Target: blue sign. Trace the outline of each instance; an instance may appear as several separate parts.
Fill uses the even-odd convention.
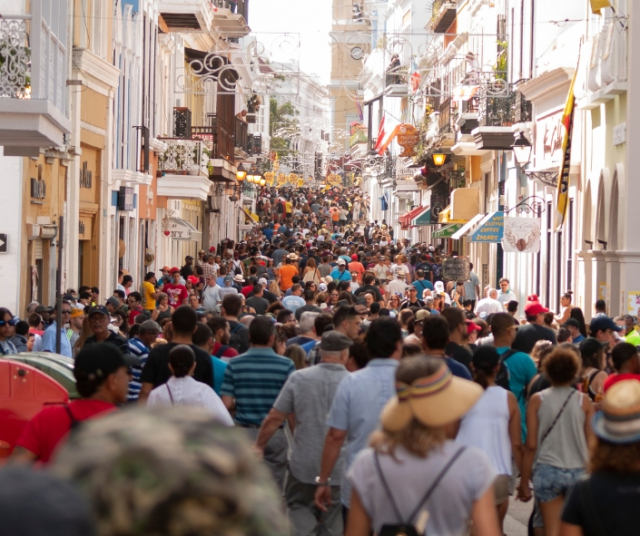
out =
[[[471,242],[497,243],[502,243],[504,231],[504,212],[495,212],[479,226],[475,230],[471,235]]]

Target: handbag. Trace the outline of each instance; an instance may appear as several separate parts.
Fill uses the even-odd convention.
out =
[[[385,478],[380,465],[377,451],[374,454],[374,460],[377,471],[388,499],[399,522],[398,524],[384,524],[381,529],[379,536],[415,536],[426,535],[424,528],[417,528],[413,521],[420,510],[430,497],[446,474],[465,449],[465,447],[461,447],[452,457],[433,482],[405,522],[404,522],[396,502]]]

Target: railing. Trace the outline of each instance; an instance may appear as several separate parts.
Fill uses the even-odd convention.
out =
[[[66,36],[57,36],[50,27],[58,27],[56,20],[64,18],[63,28],[66,28],[66,4],[54,2],[44,3],[40,0],[31,0],[31,14],[21,15],[3,15],[0,19],[0,97],[8,98],[50,100],[66,117],[67,113],[67,93],[66,86],[68,63],[66,44]]]
[[[205,141],[194,139],[170,138],[160,138],[166,143],[167,149],[159,156],[158,163],[159,170],[164,171],[186,172],[199,170],[201,166],[204,166],[208,160],[205,149],[207,149]]]
[[[248,124],[237,117],[235,119],[235,127],[234,146],[243,150],[248,153]]]
[[[262,152],[262,136],[254,134],[248,134],[248,138],[247,153],[250,155],[260,155]]]
[[[455,19],[457,14],[457,6],[455,2],[451,0],[434,0],[432,4],[432,9],[431,26],[434,32],[439,33],[445,32],[451,25]]]
[[[483,95],[478,98],[479,105],[478,108],[478,120],[479,126],[511,126],[514,121],[514,102],[515,98],[513,93],[508,92],[503,95]]]
[[[233,160],[234,156],[234,127],[228,124],[216,114],[206,114],[213,134],[213,152],[214,158],[223,158]]]
[[[513,118],[515,123],[528,122],[532,121],[532,105],[530,101],[528,101],[520,91],[515,91],[513,99]]]
[[[453,116],[452,111],[453,101],[451,96],[443,101],[439,107],[438,123],[439,129],[439,134],[444,134],[453,132],[452,117]]]

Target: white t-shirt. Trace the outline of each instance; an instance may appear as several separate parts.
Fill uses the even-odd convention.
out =
[[[393,274],[394,279],[398,279],[398,273],[403,272],[405,275],[405,280],[408,281],[410,273],[409,269],[406,265],[402,264],[395,264],[395,263],[391,265],[391,271]]]
[[[387,287],[387,291],[392,294],[400,294],[404,296],[406,290],[409,286],[404,279],[395,279],[388,283]]]
[[[147,407],[162,406],[190,406],[203,408],[211,413],[222,424],[230,427],[234,426],[233,420],[220,398],[211,387],[203,383],[196,381],[193,377],[189,376],[178,378],[172,376],[166,383],[159,386],[152,390],[148,398]]]
[[[470,446],[465,449],[449,469],[423,507],[429,514],[425,533],[431,536],[448,536],[464,534],[475,502],[482,497],[494,482],[496,474],[487,456],[480,449]],[[446,441],[441,448],[434,448],[425,459],[409,453],[402,447],[396,447],[394,456],[378,454],[382,472],[402,516],[409,516],[448,462],[463,445],[453,441]],[[360,452],[347,473],[347,479],[358,493],[364,509],[372,520],[372,530],[378,534],[384,524],[415,523],[417,520],[398,520],[391,502],[386,493],[375,464],[374,453],[370,447]]]
[[[502,304],[496,299],[489,298],[485,298],[477,302],[475,313],[479,314],[483,312],[487,315],[494,313],[499,313],[504,312],[504,308]]]

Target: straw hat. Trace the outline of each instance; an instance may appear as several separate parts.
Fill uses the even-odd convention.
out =
[[[426,426],[439,427],[454,422],[463,416],[477,401],[482,395],[483,391],[482,387],[476,383],[453,376],[444,361],[439,369],[430,376],[419,378],[410,385],[400,382],[396,382],[396,395],[386,404],[381,414],[381,422],[384,429],[389,432],[398,432],[407,426],[414,417]]]
[[[611,443],[624,444],[640,442],[640,381],[633,379],[620,381],[609,388],[606,392],[602,402],[602,410],[594,415],[592,424],[594,432],[599,438]]]

